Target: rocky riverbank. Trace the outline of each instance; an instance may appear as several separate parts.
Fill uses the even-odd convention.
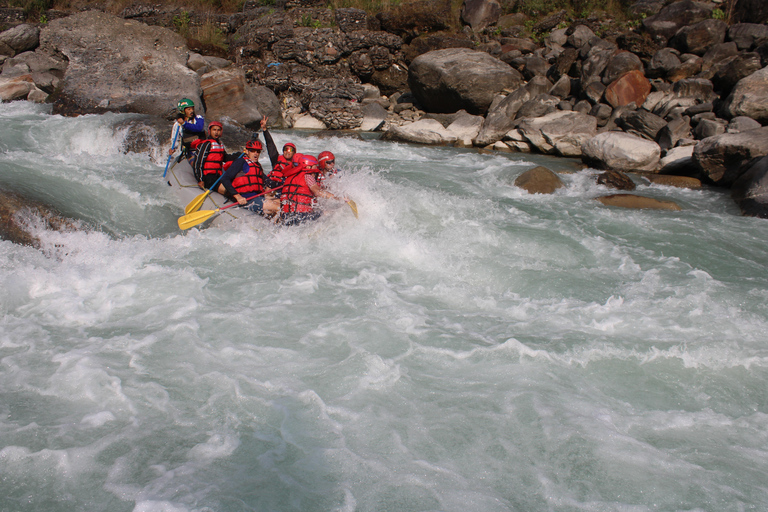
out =
[[[639,0],[632,8],[637,20],[623,25],[609,24],[597,17],[572,21],[563,11],[536,21],[502,13],[497,0],[466,0],[462,10],[463,31],[449,33],[447,7],[438,2],[411,2],[398,11],[369,15],[357,9],[324,9],[303,1],[261,8],[248,1],[240,14],[203,16],[147,5],[134,5],[116,16],[98,10],[68,14],[49,11],[46,25],[21,24],[10,9],[3,12],[8,29],[0,33],[0,99],[52,102],[55,112],[70,115],[117,111],[170,119],[178,97],[191,97],[210,120],[219,119],[247,133],[266,114],[273,126],[306,129],[382,131],[387,139],[426,144],[449,144],[501,151],[535,152],[582,159],[586,165],[612,171],[601,179],[622,189],[632,188],[615,174],[628,171],[667,176],[666,183],[702,183],[730,188],[744,214],[768,218],[768,10],[761,2],[736,1],[730,25],[718,18],[717,5],[683,0],[670,3]],[[226,35],[227,50],[184,38],[172,29],[182,17],[187,23],[212,25]],[[161,131],[152,142],[160,143],[168,136]]]

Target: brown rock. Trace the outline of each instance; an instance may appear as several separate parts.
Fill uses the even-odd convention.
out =
[[[606,206],[613,206],[625,208],[646,209],[659,209],[677,211],[681,210],[680,206],[671,201],[664,201],[642,196],[630,194],[613,194],[615,195],[602,196],[595,198]]]
[[[685,176],[663,175],[647,175],[646,177],[651,183],[681,188],[698,189],[702,187],[701,181],[695,178]]]
[[[642,105],[652,89],[649,81],[640,70],[634,70],[625,74],[610,84],[605,91],[605,100],[615,108],[621,106],[627,105],[633,102],[637,105]]]
[[[552,171],[542,166],[538,166],[523,173],[515,180],[514,184],[519,187],[524,189],[532,194],[538,193],[545,194],[552,194],[556,190],[564,186],[559,177]]]

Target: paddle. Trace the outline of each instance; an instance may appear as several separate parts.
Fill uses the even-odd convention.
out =
[[[221,211],[228,208],[236,206],[240,206],[238,202],[222,207],[218,208],[215,210],[204,210],[191,213],[183,216],[178,219],[178,224],[180,229],[185,230],[200,224],[204,222]],[[249,201],[257,197],[267,194],[268,192],[264,192],[247,198]],[[281,186],[270,190],[269,192],[273,191],[283,187]]]
[[[359,218],[358,215],[358,209],[356,203],[351,199],[347,199],[346,202],[348,204],[352,211],[356,219]]]
[[[177,138],[180,131],[181,127],[178,123],[174,123],[174,134],[172,144],[172,151],[175,151]],[[168,158],[164,173],[162,178],[165,178],[172,158],[174,153],[171,153]]]
[[[216,181],[211,187],[211,188],[195,197],[185,208],[185,214],[189,214],[197,211],[200,209],[208,195],[213,191],[223,177],[224,173],[222,173]]]

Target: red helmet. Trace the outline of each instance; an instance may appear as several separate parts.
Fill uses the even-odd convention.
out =
[[[310,155],[298,155],[298,162],[300,166],[304,167],[317,166],[318,162],[316,158]]]
[[[335,161],[335,157],[333,153],[329,151],[322,151],[318,156],[318,163],[322,163],[329,160],[334,161]]]
[[[223,126],[221,122],[218,121],[214,121],[209,123],[209,131],[213,126],[217,126],[223,130]]]
[[[294,143],[288,142],[283,147],[283,153],[288,147],[292,148],[296,153],[296,147]]]
[[[247,149],[256,150],[262,150],[263,146],[260,140],[249,140],[245,145],[246,150]]]

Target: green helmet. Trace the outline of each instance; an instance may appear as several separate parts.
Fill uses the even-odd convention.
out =
[[[185,108],[191,107],[194,108],[194,103],[191,99],[187,98],[184,98],[178,102],[177,107],[179,113],[184,113]]]

